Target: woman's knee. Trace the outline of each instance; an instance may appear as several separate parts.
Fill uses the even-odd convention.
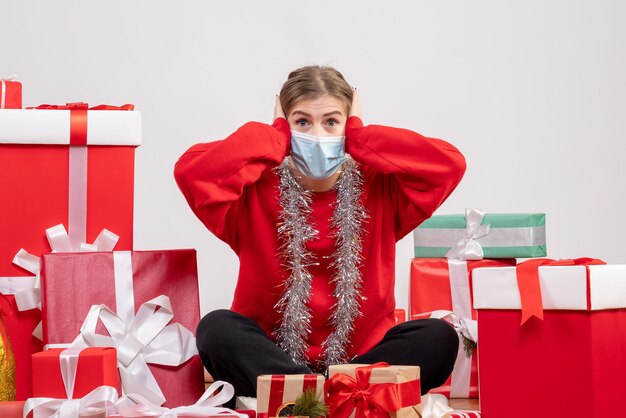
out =
[[[400,327],[406,327],[407,332],[419,331],[413,335],[423,341],[428,341],[429,347],[435,347],[443,367],[447,366],[452,367],[456,359],[459,343],[459,338],[456,330],[447,322],[443,320],[434,318],[413,321],[409,321],[397,326]]]
[[[229,330],[232,330],[232,325],[234,321],[236,321],[238,314],[232,311],[225,309],[219,309],[211,312],[205,315],[200,321],[196,329],[196,344],[199,350],[207,352],[214,343],[224,343],[226,338],[230,335]]]
[[[437,346],[442,348],[452,360],[453,363],[456,358],[459,344],[459,337],[457,332],[452,325],[445,321],[440,319],[430,318],[432,319],[426,319],[430,333]]]
[[[428,325],[434,342],[438,348],[439,354],[438,358],[439,362],[439,370],[442,372],[438,379],[434,379],[434,387],[443,384],[452,371],[457,358],[459,343],[459,336],[454,328],[448,323],[439,319],[428,319],[429,323]]]

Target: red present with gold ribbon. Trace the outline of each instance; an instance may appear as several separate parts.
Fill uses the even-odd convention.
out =
[[[113,346],[117,348],[119,369],[124,393],[139,393],[153,403],[170,407],[193,404],[204,393],[204,379],[203,368],[195,347],[195,329],[200,319],[198,284],[195,250],[180,250],[65,253],[51,253],[42,255],[43,330],[44,342],[51,344],[77,343],[81,346]]]
[[[0,109],[22,109],[22,85],[17,79],[17,75],[12,75],[12,76],[0,78]]]
[[[318,400],[322,401],[324,398],[324,376],[317,374],[300,374],[298,375],[260,375],[257,379],[257,417],[261,418],[278,417],[281,409],[295,402],[298,397],[305,391],[309,389],[314,389]]]
[[[31,335],[42,317],[38,307],[37,273],[39,264],[36,256],[51,250],[45,231],[54,225],[65,225],[69,232],[69,245],[59,251],[78,251],[84,249],[87,242],[93,243],[105,227],[120,236],[117,249],[132,250],[133,224],[134,161],[135,148],[141,143],[141,115],[130,107],[98,106],[91,108],[81,103],[49,109],[8,109],[0,111],[0,174],[4,180],[0,184],[0,195],[4,199],[0,211],[0,232],[4,238],[0,242],[0,292],[6,295],[13,308],[12,315],[6,319],[6,327],[14,347],[17,372],[17,400],[23,400],[31,395],[31,354],[42,350],[41,342]],[[22,248],[29,253],[21,252],[23,262],[13,263]],[[14,296],[21,300],[19,304],[14,300]]]
[[[119,376],[117,366],[116,349],[109,347],[95,347],[80,349],[51,349],[32,355],[33,361],[33,397],[43,397],[76,399],[81,398],[100,386],[110,386],[118,389],[118,394],[121,394]]]
[[[385,363],[377,363],[372,365],[360,365],[356,364],[334,365],[329,367],[329,377],[324,387],[326,400],[332,418],[368,417],[373,418],[415,418],[420,417],[417,408],[421,401],[419,367],[415,366],[392,366]]]
[[[474,306],[478,311],[480,351],[479,355],[480,375],[481,411],[485,416],[518,418],[538,415],[588,418],[613,416],[626,409],[626,331],[626,265],[602,265],[600,260],[588,259],[571,260],[531,260],[514,267],[475,269],[473,275]]]
[[[472,299],[471,288],[472,272],[475,268],[512,266],[517,262],[513,259],[499,259],[467,260],[432,258],[414,258],[411,265],[409,310],[411,319],[417,319],[430,318],[433,311],[451,311],[459,321],[463,321],[470,327],[475,323],[476,311],[472,309]],[[453,373],[441,387],[431,390],[430,393],[442,394],[450,398],[477,398],[479,394],[478,385],[478,367],[476,355],[467,355],[466,336],[459,333],[461,341]]]

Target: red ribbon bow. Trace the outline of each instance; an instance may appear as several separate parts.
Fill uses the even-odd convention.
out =
[[[342,373],[334,375],[325,382],[325,391],[332,418],[347,418],[355,410],[355,418],[389,418],[389,412],[397,411],[402,408],[419,404],[421,400],[419,379],[401,383],[368,383],[373,368],[390,366],[386,363],[382,362],[367,366],[355,368],[356,379]]]
[[[578,258],[576,259],[564,259],[560,260],[546,259],[532,259],[519,264],[516,267],[517,280],[519,289],[522,309],[522,313],[521,326],[533,316],[543,320],[543,306],[539,276],[539,266],[569,266],[582,265],[586,266],[593,265],[601,265],[607,263],[599,259],[587,258]],[[589,272],[587,268],[587,279]]]
[[[126,104],[121,106],[115,106],[102,104],[90,108],[86,102],[76,102],[74,103],[68,103],[65,105],[55,105],[43,104],[36,107],[30,107],[26,109],[51,110],[70,110],[70,145],[87,145],[87,123],[88,119],[87,112],[89,110],[126,110],[130,111],[134,110],[134,105],[130,104]]]

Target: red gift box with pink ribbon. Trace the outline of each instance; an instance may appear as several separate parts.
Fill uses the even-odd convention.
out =
[[[471,283],[473,270],[482,267],[499,267],[515,265],[515,259],[498,259],[468,260],[433,258],[416,258],[411,261],[410,284],[410,301],[409,305],[410,319],[438,318],[446,320],[457,329],[461,340],[454,369],[451,376],[441,387],[431,390],[430,393],[439,393],[451,398],[477,398],[479,394],[478,385],[478,358],[468,347],[476,343],[476,312],[472,307]]]
[[[17,373],[17,399],[25,399],[31,395],[31,354],[42,350],[41,341],[32,335],[40,321],[38,279],[40,254],[51,251],[110,250],[111,245],[99,246],[97,242],[103,230],[112,231],[120,237],[116,249],[132,249],[133,225],[134,161],[135,148],[141,143],[141,114],[128,105],[118,107],[105,105],[89,108],[84,102],[62,106],[45,106],[35,109],[5,109],[0,112],[0,169],[3,180],[0,184],[0,193],[4,202],[0,214],[0,228],[3,238],[0,242],[0,293],[4,294],[12,307],[11,312],[5,319],[6,327],[14,348]],[[65,238],[61,235],[66,229],[69,233]],[[57,248],[50,246],[56,242]]]
[[[62,344],[83,347],[116,346],[122,386],[125,393],[138,393],[153,403],[168,407],[193,404],[204,392],[204,373],[195,345],[195,330],[200,318],[196,250],[182,250],[90,252],[80,253],[51,253],[42,255],[42,305],[44,342],[51,345]]]
[[[475,269],[473,275],[474,306],[478,311],[480,349],[479,356],[480,374],[481,412],[489,417],[561,416],[587,418],[612,416],[618,411],[626,411],[626,331],[626,265],[606,265],[596,259],[554,260],[537,259],[524,262],[515,267]]]

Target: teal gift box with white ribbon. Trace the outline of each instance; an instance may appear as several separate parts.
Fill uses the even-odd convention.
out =
[[[475,209],[467,209],[465,215],[460,214],[452,215],[440,215],[434,216],[423,222],[414,232],[414,254],[416,258],[429,258],[438,257],[457,258],[471,260],[486,258],[526,258],[543,257],[547,256],[546,245],[545,214],[541,213],[513,214],[491,214]]]

